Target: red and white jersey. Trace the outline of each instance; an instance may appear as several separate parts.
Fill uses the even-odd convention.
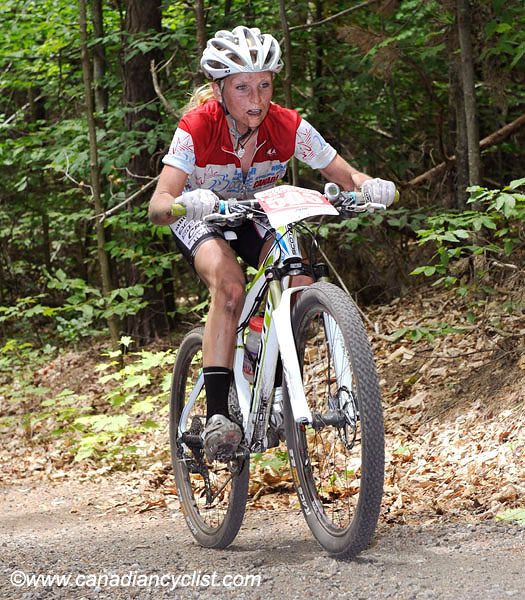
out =
[[[329,165],[337,153],[308,122],[301,118],[297,112],[272,103],[268,113],[256,132],[256,148],[250,169],[243,177],[239,158],[235,155],[227,121],[222,106],[215,100],[211,100],[187,113],[180,121],[168,153],[163,159],[163,163],[180,169],[188,174],[186,189],[208,188],[224,197],[253,197],[253,193],[271,187],[284,176],[288,162],[294,156],[312,168],[321,169]]]

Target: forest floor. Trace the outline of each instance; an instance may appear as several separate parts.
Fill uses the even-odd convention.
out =
[[[361,589],[364,594],[346,597],[390,598],[482,598],[525,597],[523,569],[513,570],[525,557],[525,317],[524,313],[501,310],[504,303],[524,291],[521,284],[470,306],[471,315],[466,315],[464,301],[434,288],[422,288],[390,304],[365,311],[383,394],[386,435],[385,491],[376,542],[364,555],[364,575],[382,545],[389,553],[406,552],[406,577],[391,586]],[[6,532],[20,554],[31,536],[47,536],[54,521],[58,525],[53,538],[69,539],[68,522],[83,520],[86,541],[106,522],[109,545],[116,528],[127,531],[133,522],[140,530],[148,521],[164,529],[166,539],[174,539],[180,557],[189,552],[190,564],[198,565],[198,552],[182,522],[170,464],[166,428],[141,436],[139,456],[118,463],[88,459],[75,463],[66,440],[38,432],[50,427],[44,421],[29,430],[22,417],[38,398],[14,405],[0,396],[0,414],[13,417],[1,422],[0,490],[5,499],[0,516],[8,521]],[[252,474],[245,535],[252,531],[265,549],[286,553],[293,568],[296,543],[301,544],[314,568],[338,570],[331,562],[315,563],[322,552],[296,536],[306,536],[287,463],[270,458],[258,461]],[[56,395],[66,388],[82,394],[93,405],[97,405],[104,390],[94,369],[101,360],[99,347],[83,351],[67,352],[34,374],[35,386],[44,385]],[[435,578],[443,578],[443,590],[432,595],[426,585],[411,590],[408,584],[414,559],[425,573],[425,556],[411,543],[419,536],[438,551],[429,560],[429,573],[435,558],[449,552],[450,563],[443,563],[443,573],[437,568]],[[469,565],[463,550],[472,557],[484,549],[488,552],[483,561],[495,560],[490,576],[475,592],[469,591],[469,573],[478,569]],[[286,590],[273,585],[264,593],[238,597],[285,597]],[[460,569],[446,587],[446,570],[454,568],[454,561],[464,561]],[[304,581],[289,597],[304,597],[309,587]],[[220,558],[206,550],[204,565],[210,568]],[[5,595],[6,598],[74,597],[57,595],[26,595]],[[16,557],[3,567],[6,574],[22,564]],[[163,541],[140,543],[140,534],[132,541],[139,550]],[[407,334],[393,341],[385,337],[404,328]],[[267,561],[257,556],[248,565],[252,570]],[[486,535],[495,532],[492,556]],[[465,594],[454,594],[461,579]],[[234,545],[234,555],[240,559],[240,548]],[[397,563],[393,572],[405,572]],[[234,560],[226,551],[224,561]],[[265,529],[273,536],[270,544]],[[104,543],[96,543],[102,553]],[[444,335],[443,330],[458,330]],[[13,532],[22,531],[20,539]]]

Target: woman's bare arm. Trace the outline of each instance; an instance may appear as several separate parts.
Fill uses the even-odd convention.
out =
[[[175,199],[181,195],[184,189],[188,175],[183,171],[177,168],[165,164],[161,173],[155,190],[150,200],[149,207],[149,217],[152,223],[159,225],[169,225],[176,221],[178,217],[174,217],[171,213],[171,209]]]

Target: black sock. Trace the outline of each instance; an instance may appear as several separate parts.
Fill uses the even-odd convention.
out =
[[[282,362],[280,354],[279,354],[277,363],[276,368],[276,370],[274,382],[274,387],[280,387],[283,385],[282,382]]]
[[[232,377],[232,370],[224,367],[203,367],[204,381],[207,398],[207,413],[206,420],[208,421],[210,417],[216,414],[221,414],[229,418],[228,402],[229,390]]]

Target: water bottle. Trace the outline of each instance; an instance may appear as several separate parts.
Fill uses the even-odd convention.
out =
[[[254,367],[257,356],[264,322],[263,317],[257,316],[252,316],[249,321],[249,328],[245,343],[244,359],[243,364],[243,373],[245,377],[249,382],[253,382],[254,376]]]

